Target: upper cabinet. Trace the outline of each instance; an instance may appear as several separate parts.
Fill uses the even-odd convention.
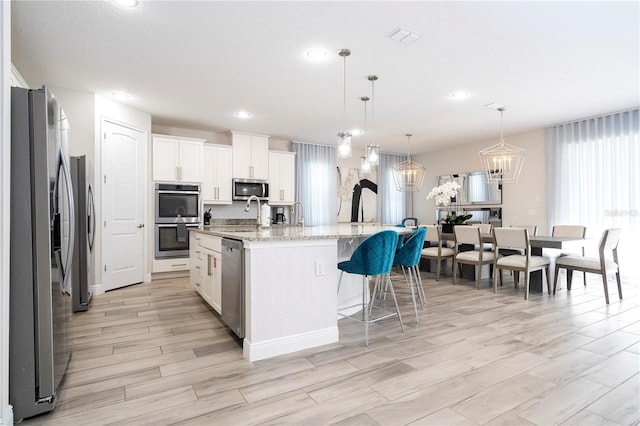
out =
[[[203,180],[201,190],[201,196],[204,204],[232,204],[232,146],[224,145],[204,144],[203,150]]]
[[[183,138],[161,135],[153,135],[153,180],[157,181],[186,182],[200,183],[203,182],[203,151],[204,139]]]
[[[268,150],[268,136],[263,135],[249,134],[234,132],[229,132],[230,137],[233,150],[233,178],[269,179]]]
[[[295,153],[291,152],[277,151],[269,151],[269,179],[270,183],[269,194],[269,203],[272,205],[292,205],[295,200]]]

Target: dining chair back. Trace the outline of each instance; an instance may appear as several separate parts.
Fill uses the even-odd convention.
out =
[[[585,238],[586,234],[586,226],[578,225],[555,225],[552,229],[552,236],[559,237]],[[561,256],[577,254],[572,252],[565,252],[567,251],[561,253]],[[583,283],[585,287],[587,283],[586,278],[586,273],[583,273]],[[585,250],[583,245],[580,250],[583,257],[585,254]]]
[[[567,272],[567,290],[571,290],[572,273],[574,270],[583,272],[584,274],[589,273],[598,274],[602,276],[604,290],[606,303],[609,304],[609,300],[607,276],[608,273],[615,273],[617,283],[619,298],[623,299],[621,285],[617,249],[622,230],[617,228],[612,228],[604,231],[601,237],[599,245],[599,258],[593,258],[576,255],[569,255],[560,257],[556,261],[554,284],[553,292],[556,293],[559,269],[565,269]],[[610,257],[606,256],[611,253]]]
[[[415,231],[404,241],[402,245],[397,248],[393,262],[393,266],[400,267],[406,280],[408,288],[409,287],[417,324],[419,321],[416,298],[418,298],[422,308],[426,303],[424,292],[418,268],[419,263],[427,229],[426,227],[420,227]]]
[[[457,272],[457,266],[464,264],[474,265],[476,275],[476,289],[480,288],[482,265],[487,264],[493,264],[494,260],[494,252],[480,249],[475,249],[475,247],[482,247],[482,240],[480,228],[474,225],[470,226],[464,225],[459,225],[454,227],[455,243],[453,273],[453,284],[456,284]],[[474,249],[463,251],[465,245]]]
[[[426,229],[425,241],[436,246],[425,247],[421,252],[421,258],[436,261],[436,281],[439,281],[442,261],[454,257],[454,250],[449,247],[443,247],[443,241],[441,235],[441,230],[440,226],[434,225],[432,226],[427,226]]]
[[[511,225],[511,227],[516,228],[522,228],[527,229],[529,237],[537,235],[537,225]]]
[[[524,228],[507,227],[493,228],[494,243],[496,250],[500,253],[501,249],[514,250],[525,254],[514,254],[507,256],[495,258],[494,267],[494,275],[493,282],[494,292],[497,292],[497,286],[498,276],[495,272],[499,272],[502,283],[502,269],[514,271],[514,284],[517,289],[517,283],[518,272],[524,272],[525,290],[525,299],[528,299],[529,291],[530,273],[535,271],[544,269],[546,271],[547,289],[548,293],[551,294],[551,286],[549,260],[542,256],[537,256],[531,255],[531,251],[528,230]]]
[[[362,320],[365,324],[365,345],[368,346],[369,323],[393,316],[397,316],[404,333],[404,327],[397,301],[389,275],[391,271],[398,243],[398,233],[392,230],[386,230],[375,233],[363,240],[354,251],[349,260],[339,262],[337,266],[341,272],[337,290],[339,294],[344,272],[362,275],[362,299],[361,303],[340,308],[338,312],[338,316],[355,319],[350,315],[341,312],[356,307],[360,307],[363,314]],[[395,306],[394,312],[372,319],[370,317],[370,305],[373,301],[373,297],[369,299],[369,282],[368,277],[375,276],[374,295],[383,280],[385,286],[389,287]]]
[[[409,217],[402,219],[402,224],[406,227],[417,227],[419,222],[417,218]]]

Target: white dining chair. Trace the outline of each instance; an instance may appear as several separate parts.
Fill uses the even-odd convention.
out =
[[[457,267],[462,264],[467,264],[475,266],[476,278],[476,288],[480,290],[480,284],[482,265],[489,264],[493,264],[494,260],[494,251],[487,251],[480,249],[478,250],[474,247],[482,247],[482,239],[480,229],[478,226],[459,225],[454,227],[455,243],[455,249],[453,269],[453,284],[456,284]],[[460,250],[462,245],[473,245],[474,249],[465,251]]]
[[[602,276],[604,290],[606,303],[609,304],[607,273],[615,273],[617,283],[619,298],[623,298],[622,293],[617,250],[618,245],[621,233],[621,229],[614,228],[605,230],[602,235],[599,244],[599,258],[593,258],[576,255],[572,255],[562,256],[556,260],[554,284],[553,292],[555,295],[557,285],[559,268],[567,270],[567,290],[571,290],[572,271],[582,271],[584,274],[589,273],[598,274]],[[607,257],[608,252],[611,252],[611,258]]]
[[[493,232],[496,251],[500,253],[500,249],[520,250],[525,254],[517,254],[496,258],[494,265],[494,277],[493,282],[494,292],[497,292],[497,273],[498,271],[502,282],[502,269],[509,270],[514,272],[514,283],[517,288],[518,282],[518,272],[524,272],[525,300],[528,299],[529,291],[530,273],[536,271],[544,269],[546,271],[547,291],[551,294],[550,264],[549,260],[542,256],[537,256],[531,255],[531,250],[528,232],[526,228],[494,228]]]
[[[453,257],[455,253],[453,249],[445,246],[443,248],[443,241],[441,235],[441,227],[436,225],[431,225],[426,227],[427,229],[425,239],[425,241],[436,245],[424,248],[421,253],[421,258],[436,261],[436,281],[439,281],[441,269],[441,266],[443,259],[446,263],[446,260]],[[453,268],[453,261],[452,266]]]
[[[586,226],[578,225],[555,225],[552,229],[552,236],[557,237],[585,238],[586,232]],[[572,255],[577,254],[572,252],[562,252],[560,256]],[[583,281],[585,287],[586,285],[586,273],[583,273]],[[582,257],[585,255],[585,250],[583,245],[581,248]]]

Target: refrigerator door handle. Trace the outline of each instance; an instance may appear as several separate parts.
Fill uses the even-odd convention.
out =
[[[95,227],[96,223],[95,214],[95,198],[92,185],[89,183],[88,190],[88,204],[89,202],[88,211],[88,221],[87,225],[89,242],[89,248],[91,252],[94,246],[95,238]]]
[[[69,278],[71,265],[73,258],[73,254],[75,235],[75,221],[74,202],[71,177],[69,167],[62,149],[60,149],[58,161],[56,187],[57,189],[57,179],[59,179],[59,171],[62,170],[65,180],[69,213],[69,236],[67,254],[64,265],[61,269],[63,279],[61,281],[61,293],[66,288],[66,284]],[[58,197],[54,196],[54,200]]]

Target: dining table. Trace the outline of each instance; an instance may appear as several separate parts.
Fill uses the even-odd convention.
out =
[[[563,237],[537,235],[529,237],[532,255],[545,256],[550,260],[551,279],[553,282],[555,259],[560,256],[561,251],[566,250],[576,250],[584,246],[589,240],[588,238],[572,237]],[[543,270],[530,273],[529,288],[530,293],[543,293]],[[494,241],[493,234],[488,233],[481,234],[482,242],[493,244]],[[455,241],[455,235],[452,233],[442,233],[441,238],[446,241]],[[470,278],[473,279],[473,271]],[[544,249],[550,249],[545,251]]]

